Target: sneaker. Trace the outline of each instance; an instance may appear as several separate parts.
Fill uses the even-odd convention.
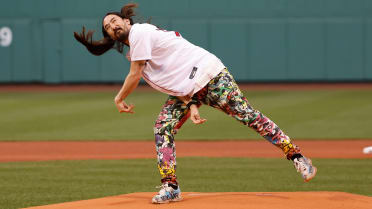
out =
[[[301,156],[303,157],[296,158],[293,160],[295,168],[296,168],[297,172],[300,172],[305,182],[307,182],[311,180],[311,179],[315,177],[317,170],[317,168],[316,167],[312,165],[312,161],[308,158]]]
[[[158,194],[153,197],[152,199],[152,203],[159,204],[165,203],[169,203],[171,201],[180,201],[182,200],[180,188],[179,186],[168,182],[166,182],[157,188],[161,188]]]

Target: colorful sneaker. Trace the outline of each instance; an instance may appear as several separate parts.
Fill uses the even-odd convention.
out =
[[[165,203],[169,203],[171,201],[180,201],[182,200],[180,188],[179,186],[168,182],[166,182],[157,188],[161,188],[158,194],[153,197],[152,199],[152,203],[159,204]]]
[[[303,157],[295,158],[293,161],[295,167],[297,171],[301,173],[302,177],[306,183],[307,182],[309,181],[316,176],[317,168],[316,167],[312,165],[312,161],[308,158],[301,156]]]

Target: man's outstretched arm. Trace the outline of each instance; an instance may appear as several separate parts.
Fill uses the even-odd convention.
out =
[[[116,105],[118,110],[121,114],[123,112],[130,113],[134,113],[133,111],[134,105],[129,105],[124,101],[127,96],[137,87],[142,76],[142,72],[146,64],[146,61],[142,60],[138,61],[135,61],[131,62],[130,71],[127,76],[124,82],[122,87],[115,98],[114,101]]]

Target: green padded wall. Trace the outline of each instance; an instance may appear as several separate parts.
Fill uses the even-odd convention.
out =
[[[372,81],[372,0],[193,0],[137,0],[140,6],[137,10],[141,17],[137,19],[144,22],[150,17],[153,24],[166,29],[179,31],[185,38],[217,55],[230,70],[238,81],[254,82],[339,81]],[[82,25],[97,31],[94,38],[102,38],[100,25],[104,14],[110,11],[117,11],[129,1],[115,0],[3,0],[0,4],[0,29],[6,27],[11,28],[13,40],[10,46],[0,46],[0,83],[19,82],[65,83],[94,82],[122,82],[129,69],[129,64],[124,54],[119,54],[113,50],[100,57],[93,56],[73,39],[73,31],[80,31]]]

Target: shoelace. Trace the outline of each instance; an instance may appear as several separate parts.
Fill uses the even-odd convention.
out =
[[[301,160],[295,159],[295,164],[294,164],[297,171],[298,172],[304,171],[306,170],[306,166],[304,164],[306,163]]]
[[[158,193],[159,195],[162,190],[166,190],[165,185],[163,184],[160,186],[156,186],[156,189],[160,189]]]

